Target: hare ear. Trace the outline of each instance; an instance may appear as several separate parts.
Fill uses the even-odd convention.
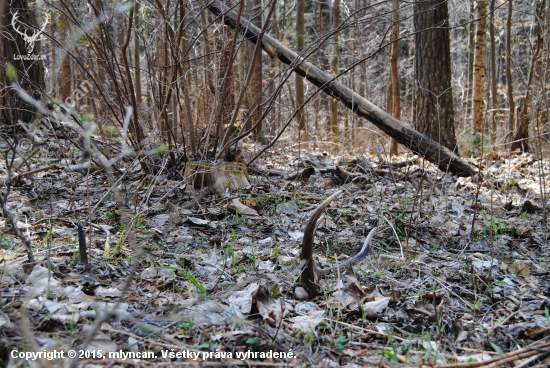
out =
[[[315,232],[317,228],[317,221],[332,201],[344,192],[340,190],[336,192],[329,197],[313,211],[308,221],[304,230],[304,236],[302,241],[302,245],[300,259],[304,265],[301,274],[301,282],[310,299],[315,296],[317,289],[317,282],[315,272],[315,266],[313,262],[313,247]]]

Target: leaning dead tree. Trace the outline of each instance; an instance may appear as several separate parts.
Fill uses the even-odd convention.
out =
[[[269,35],[265,34],[261,40],[261,47],[271,56],[288,65],[292,65],[293,71],[341,102],[359,116],[367,119],[399,143],[438,166],[440,170],[459,176],[473,176],[477,172],[474,167],[459,158],[455,153],[415,130],[389,114],[322,71],[290,49],[286,47]],[[214,0],[209,3],[208,8],[211,12],[222,19],[225,24],[233,29],[237,28],[237,12],[228,8],[218,0]],[[246,19],[241,17],[239,31],[249,40],[255,43],[259,40],[260,29],[252,24]]]

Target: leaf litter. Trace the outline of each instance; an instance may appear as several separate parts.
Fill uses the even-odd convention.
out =
[[[103,171],[73,172],[59,165],[31,176],[18,176],[7,205],[17,216],[18,226],[32,237],[38,264],[25,263],[23,247],[3,218],[0,254],[3,264],[0,324],[0,349],[4,357],[14,350],[29,351],[81,349],[90,352],[153,352],[155,359],[82,359],[78,365],[152,366],[181,363],[234,365],[389,366],[495,366],[509,362],[547,364],[550,343],[549,288],[549,238],[544,199],[540,194],[541,179],[548,185],[549,162],[526,154],[486,155],[475,162],[483,167],[483,179],[450,177],[415,156],[401,155],[389,162],[371,157],[333,157],[327,154],[273,150],[250,169],[250,186],[236,191],[200,196],[175,174],[162,172],[153,177],[131,169],[115,190],[126,197],[122,202],[108,192]],[[370,257],[349,270],[319,280],[319,295],[310,301],[298,301],[293,287],[300,278],[299,255],[306,222],[310,214],[323,200],[339,189],[345,190],[317,224],[314,261],[323,266],[338,265],[358,252],[370,228],[378,228]],[[89,265],[80,265],[76,223],[86,224]],[[22,359],[12,359],[11,366],[22,366]]]

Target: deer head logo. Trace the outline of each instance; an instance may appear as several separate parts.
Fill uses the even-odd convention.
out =
[[[45,20],[40,30],[34,31],[30,37],[27,33],[27,29],[20,31],[18,27],[16,22],[18,17],[18,12],[16,12],[12,19],[12,26],[16,32],[22,36],[26,46],[26,50],[28,54],[32,53],[34,48],[34,44],[39,36],[43,31],[48,23],[48,19]]]

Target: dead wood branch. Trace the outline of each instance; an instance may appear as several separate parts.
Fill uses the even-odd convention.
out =
[[[285,170],[273,169],[257,167],[253,166],[249,166],[248,169],[251,172],[266,176],[285,176],[289,173]]]
[[[529,346],[523,348],[512,352],[506,353],[501,356],[488,360],[480,362],[467,362],[453,363],[440,365],[437,367],[451,368],[466,367],[470,368],[477,367],[485,367],[485,368],[501,366],[520,359],[524,359],[537,354],[542,351],[546,353],[547,351],[541,350],[550,347],[550,342],[546,342],[541,344]]]
[[[0,204],[4,216],[9,222],[16,236],[21,240],[25,247],[27,253],[28,259],[30,263],[34,263],[35,261],[34,255],[32,249],[32,244],[30,239],[21,231],[17,225],[17,221],[15,220],[14,216],[8,208],[8,207],[2,198],[0,198]]]
[[[322,173],[331,173],[337,176],[343,183],[356,182],[369,183],[369,178],[366,176],[359,173],[353,173],[346,170],[338,166],[328,166],[328,167],[318,170]]]
[[[313,167],[309,167],[307,168],[302,170],[302,171],[288,175],[283,178],[283,180],[291,181],[295,180],[296,181],[306,181],[315,173],[315,169]]]
[[[4,156],[7,172],[7,176],[2,184],[5,188],[5,192],[0,194],[0,206],[4,216],[10,224],[14,232],[24,245],[26,249],[29,262],[34,264],[35,260],[32,248],[33,248],[31,240],[18,228],[17,221],[14,215],[10,210],[8,206],[8,200],[12,187],[12,170],[16,151],[13,145],[6,141],[9,149],[5,151]],[[13,154],[9,157],[10,150]]]
[[[246,38],[255,43],[260,41],[263,49],[271,56],[288,65],[292,65],[293,71],[305,78],[328,94],[341,102],[359,116],[367,119],[398,142],[436,165],[444,172],[448,171],[459,176],[473,176],[476,172],[475,168],[468,163],[460,159],[456,154],[395,118],[358,94],[305,60],[292,50],[286,47],[270,36],[266,34],[260,39],[261,30],[255,26],[247,19],[241,17],[239,21],[240,25],[239,30]],[[207,7],[214,14],[221,17],[224,23],[233,29],[237,28],[237,12],[229,8],[218,0],[213,0]]]
[[[52,165],[51,165],[33,170],[21,173],[21,174],[14,175],[11,180],[12,184],[18,181],[21,177],[29,176],[40,172],[47,171],[51,169],[56,169],[60,168],[60,166],[56,164]]]

